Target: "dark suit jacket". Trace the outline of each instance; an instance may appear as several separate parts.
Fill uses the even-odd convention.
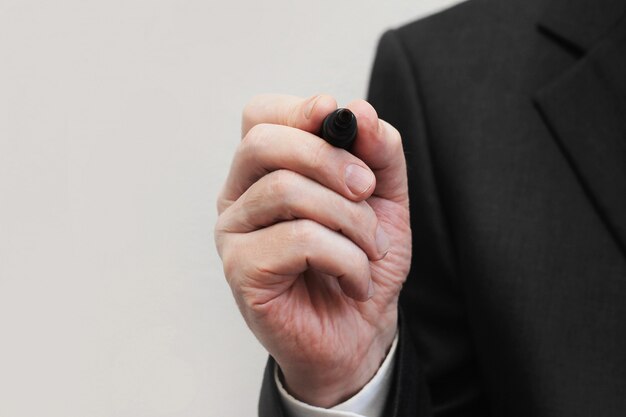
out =
[[[392,390],[384,416],[586,416],[626,416],[626,24],[624,0],[474,0],[383,35],[373,69],[369,99],[382,117],[397,127],[404,137],[409,179],[414,252],[411,272],[401,295],[401,338]],[[259,409],[262,417],[283,416],[271,372],[266,372]]]

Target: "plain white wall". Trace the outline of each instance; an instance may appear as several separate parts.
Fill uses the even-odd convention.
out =
[[[239,139],[240,110],[248,98],[260,92],[282,92],[306,96],[320,92],[335,94],[341,104],[364,95],[376,42],[382,31],[449,5],[456,0],[355,0],[303,2],[284,0],[251,1],[149,0],[0,0],[0,417],[77,416],[86,417],[197,416],[254,416],[266,354],[240,318],[223,276],[211,233],[216,218],[215,199]]]

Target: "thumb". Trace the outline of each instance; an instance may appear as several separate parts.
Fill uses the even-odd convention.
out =
[[[367,164],[376,176],[376,188],[372,195],[399,203],[408,204],[408,195],[406,166],[401,137],[398,131],[388,123],[379,119],[375,109],[367,102],[363,100],[352,101],[347,107],[354,113],[357,119],[358,127],[357,137],[351,150],[353,154]]]

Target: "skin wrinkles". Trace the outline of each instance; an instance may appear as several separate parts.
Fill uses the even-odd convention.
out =
[[[218,219],[215,229],[215,239],[227,279],[242,315],[255,336],[275,359],[284,378],[285,386],[294,397],[313,405],[329,407],[344,400],[367,383],[382,362],[396,332],[398,295],[410,267],[411,242],[405,162],[400,139],[395,129],[379,120],[374,109],[366,101],[358,100],[346,106],[356,115],[359,130],[351,153],[332,147],[316,136],[323,118],[337,107],[334,98],[323,95],[302,99],[291,96],[266,95],[254,97],[244,110],[242,125],[242,141],[237,149],[224,187],[218,199]],[[353,193],[347,185],[346,169],[351,163],[365,169],[351,184],[356,191],[367,180],[371,184],[361,193]]]

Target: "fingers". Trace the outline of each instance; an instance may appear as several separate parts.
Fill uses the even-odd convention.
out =
[[[312,180],[294,172],[286,170],[279,170],[265,176],[254,184],[231,206],[221,216],[217,229],[229,233],[247,233],[282,221],[298,219],[309,219],[321,224],[332,230],[342,233],[356,244],[373,260],[378,260],[385,256],[389,245],[389,240],[378,224],[378,217],[367,202],[353,202]]]
[[[268,172],[279,169],[289,169],[314,179],[346,197],[356,201],[366,198],[371,194],[392,201],[408,205],[406,167],[400,135],[394,127],[379,119],[373,107],[363,100],[354,101],[347,106],[357,117],[359,128],[357,138],[352,150],[355,158],[346,157],[347,153],[332,147],[311,133],[317,133],[324,117],[337,107],[333,97],[322,95],[302,99],[292,96],[264,95],[253,98],[245,108],[242,125],[244,139],[236,156],[218,206],[219,211],[233,203],[253,183]],[[369,188],[371,176],[366,171],[373,171],[377,183],[375,188]]]
[[[376,176],[377,182],[373,195],[399,203],[408,204],[408,195],[406,167],[401,138],[399,132],[388,123],[379,119],[375,110],[370,104],[363,100],[357,100],[346,106],[356,115],[358,123],[358,134],[352,149],[353,154],[370,167]]]
[[[242,297],[246,298],[246,303],[251,306],[260,305],[268,302],[288,289],[299,275],[310,269],[336,277],[341,288],[346,295],[359,301],[365,301],[370,298],[370,268],[366,254],[346,237],[310,220],[296,220],[279,223],[247,234],[229,234],[227,238],[235,241],[224,245],[225,251],[221,252],[226,276],[236,277],[236,282],[230,282],[231,286],[238,288]]]
[[[257,96],[251,99],[244,109],[242,120],[242,139],[246,135],[251,128],[259,124],[277,124],[291,127],[314,133],[319,129],[324,118],[331,112],[337,108],[337,103],[331,96],[325,95],[318,95],[304,99],[294,96],[271,94]]]
[[[227,180],[220,199],[221,203],[220,211],[236,200],[254,183],[269,172],[281,169],[293,171],[312,179],[349,199],[358,201],[369,197],[375,186],[376,179],[369,167],[358,158],[344,150],[332,146],[313,134],[291,127],[269,124],[258,124],[249,130],[235,154]]]

